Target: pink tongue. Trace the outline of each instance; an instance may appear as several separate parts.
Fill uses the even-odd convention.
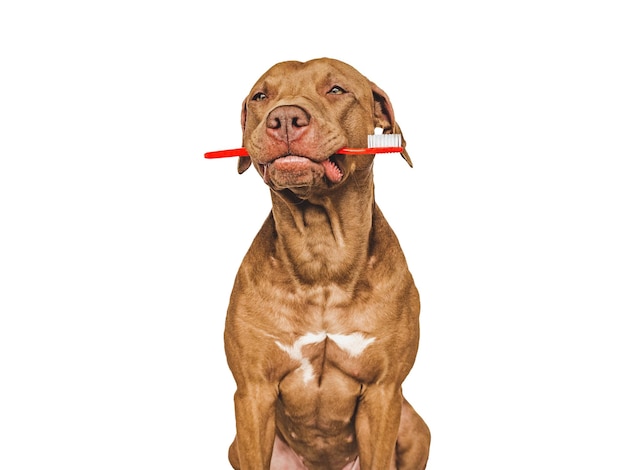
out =
[[[334,162],[328,159],[322,162],[325,171],[325,175],[330,181],[334,183],[338,183],[342,179],[343,175],[341,171]]]

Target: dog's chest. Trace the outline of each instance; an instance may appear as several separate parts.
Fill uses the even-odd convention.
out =
[[[269,380],[278,381],[281,394],[290,391],[296,394],[304,391],[308,394],[314,390],[327,389],[337,386],[343,390],[350,389],[349,395],[360,392],[361,386],[374,382],[384,371],[388,362],[386,351],[395,338],[379,313],[388,299],[365,289],[355,292],[332,283],[316,286],[273,286],[272,295],[259,299],[261,306],[256,309],[260,312],[271,312],[265,319],[271,321],[262,325],[265,332],[262,343],[264,371]]]
[[[304,334],[291,343],[287,343],[276,340],[275,344],[278,349],[284,353],[284,359],[290,362],[289,373],[293,380],[303,385],[320,384],[326,372],[338,372],[354,380],[359,381],[367,380],[372,372],[368,366],[369,362],[362,359],[368,356],[367,351],[376,341],[375,337],[366,335],[361,332],[343,333],[333,333],[325,331],[317,331]]]

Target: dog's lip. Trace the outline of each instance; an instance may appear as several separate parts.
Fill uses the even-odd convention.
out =
[[[343,178],[344,172],[340,166],[339,167],[337,156],[333,155],[320,163],[324,166],[325,175],[328,180],[333,183],[339,183]]]
[[[314,164],[318,164],[322,166],[324,170],[324,175],[329,182],[334,183],[338,183],[343,179],[344,173],[341,167],[339,160],[341,156],[337,154],[333,154],[322,160],[315,159],[310,157],[290,154],[280,156],[260,164],[263,173],[264,179],[266,179],[267,171],[270,166],[276,162],[300,164],[312,162]]]

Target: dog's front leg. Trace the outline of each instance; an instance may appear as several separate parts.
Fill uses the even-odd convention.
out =
[[[237,435],[232,450],[236,453],[235,462],[231,462],[235,468],[242,470],[254,470],[269,469],[275,435],[275,415],[276,387],[268,383],[250,384],[238,386],[234,400],[235,404],[236,426]]]
[[[359,444],[359,456],[362,470],[396,469],[393,461],[401,414],[402,404],[402,396],[401,391],[395,384],[390,386],[380,385],[373,385],[368,387],[363,394],[359,403],[356,418],[356,424],[357,440]]]

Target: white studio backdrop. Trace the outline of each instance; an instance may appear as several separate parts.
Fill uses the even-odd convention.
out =
[[[226,308],[237,266],[269,210],[269,192],[253,170],[238,176],[234,159],[204,160],[203,152],[240,146],[239,106],[254,81],[275,62],[328,56],[351,64],[389,93],[415,167],[392,155],[378,156],[375,167],[377,200],[401,241],[422,297],[422,336],[418,360],[403,389],[434,433],[429,469],[624,469],[624,407],[625,221],[626,93],[624,12],[619,1],[433,2],[223,2],[78,2],[4,2],[0,12],[0,469],[228,469],[227,448],[234,434],[233,382],[224,357],[222,333]]]

